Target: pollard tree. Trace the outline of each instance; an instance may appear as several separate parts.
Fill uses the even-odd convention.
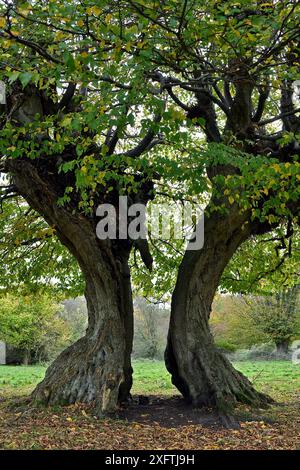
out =
[[[1,108],[1,171],[8,175],[2,190],[2,199],[7,199],[19,194],[26,200],[30,207],[41,215],[78,262],[86,283],[85,293],[88,306],[89,324],[86,336],[64,351],[48,370],[45,379],[34,392],[34,398],[45,403],[71,403],[78,400],[97,401],[99,412],[114,410],[119,402],[127,399],[132,383],[130,358],[133,332],[132,303],[128,258],[132,244],[131,240],[99,240],[96,236],[96,208],[102,201],[117,205],[119,194],[129,194],[132,201],[147,202],[151,194],[152,183],[145,176],[143,160],[136,160],[155,143],[156,125],[160,119],[162,100],[157,105],[147,100],[147,90],[135,91],[143,81],[144,69],[130,61],[132,54],[123,51],[120,37],[123,25],[115,22],[119,12],[118,5],[105,5],[105,13],[91,2],[75,2],[62,3],[56,2],[2,2],[0,27],[2,63],[1,75],[7,86],[7,104]],[[138,116],[139,108],[145,103],[148,111]],[[143,253],[147,253],[146,243],[137,243]],[[139,50],[140,37],[137,33],[135,51]],[[129,29],[134,26],[129,23],[125,28]],[[134,128],[135,118],[140,121]]]
[[[245,377],[238,373],[215,348],[208,324],[212,300],[226,266],[240,245],[251,236],[273,230],[277,225],[288,223],[291,231],[298,218],[299,200],[298,134],[300,125],[293,97],[293,84],[298,75],[299,63],[298,53],[299,5],[295,2],[213,2],[168,0],[163,2],[107,1],[74,1],[62,4],[54,0],[50,2],[2,2],[0,30],[2,58],[1,75],[7,84],[7,104],[1,115],[1,171],[10,175],[2,197],[9,198],[19,193],[42,216],[77,260],[85,278],[89,317],[88,334],[63,353],[48,370],[45,379],[34,392],[34,397],[47,403],[97,400],[99,411],[114,410],[118,402],[127,398],[131,387],[132,302],[128,260],[131,249],[135,244],[149,269],[152,264],[147,243],[133,240],[99,240],[96,236],[96,207],[103,202],[117,203],[120,194],[128,195],[130,202],[148,202],[157,192],[178,200],[189,197],[210,199],[205,212],[205,242],[202,250],[186,252],[182,258],[174,291],[166,362],[174,383],[188,401],[195,405],[227,406],[237,401],[261,403],[269,400],[255,391]]]
[[[166,358],[166,364],[174,383],[188,401],[196,405],[217,405],[222,407],[236,401],[259,403],[265,399],[256,393],[245,378],[235,371],[214,346],[208,323],[212,301],[225,267],[241,244],[251,237],[271,231],[280,226],[287,226],[285,237],[289,238],[299,220],[299,111],[294,86],[299,74],[299,2],[218,2],[169,2],[145,4],[130,1],[133,11],[149,23],[147,39],[152,46],[152,58],[155,69],[152,76],[206,137],[207,145],[201,148],[201,139],[195,139],[194,146],[199,145],[198,163],[191,159],[188,164],[195,184],[206,174],[211,185],[211,199],[205,211],[205,240],[203,249],[198,251],[186,251],[181,262],[172,301],[172,309]]]

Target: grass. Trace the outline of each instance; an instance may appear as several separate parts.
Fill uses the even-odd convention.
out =
[[[291,361],[243,361],[234,364],[234,366],[250,379],[256,388],[270,395],[276,399],[284,399],[288,396],[298,394],[300,387],[300,365],[292,363]]]
[[[114,450],[151,449],[186,449],[254,449],[300,449],[300,423],[299,410],[300,366],[287,361],[247,361],[234,364],[236,368],[248,376],[256,388],[270,394],[278,403],[266,410],[253,410],[247,407],[239,408],[240,417],[244,416],[239,430],[203,426],[200,422],[191,421],[189,413],[183,423],[169,426],[165,418],[169,413],[172,421],[178,417],[179,410],[166,409],[160,400],[156,410],[163,408],[163,419],[159,421],[157,413],[151,414],[151,407],[137,406],[135,419],[97,419],[89,405],[77,404],[64,407],[27,407],[22,397],[28,395],[44,375],[46,366],[0,366],[0,449],[110,449]],[[173,395],[176,391],[162,361],[134,361],[134,382],[133,393],[140,395]]]
[[[234,366],[248,377],[254,383],[255,387],[277,398],[298,392],[300,388],[300,365],[296,365],[288,361],[246,361],[234,363]],[[133,393],[138,394],[154,394],[173,395],[176,391],[171,382],[170,376],[166,370],[163,361],[138,360],[133,362],[134,372],[134,380]],[[30,392],[38,382],[43,379],[46,367],[40,365],[36,366],[0,366],[0,394],[8,396],[11,395],[23,395]]]
[[[0,394],[3,395],[23,395],[30,392],[34,388],[36,384],[42,380],[45,374],[46,367],[41,365],[27,366],[18,366],[0,365]]]

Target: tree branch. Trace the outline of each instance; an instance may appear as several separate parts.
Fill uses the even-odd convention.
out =
[[[151,145],[152,141],[156,134],[156,132],[151,129],[150,129],[145,136],[136,147],[124,153],[123,155],[134,158],[138,157]],[[161,115],[156,115],[153,122],[156,123],[160,122],[161,118]]]
[[[265,107],[266,102],[269,96],[270,90],[268,87],[260,92],[259,97],[258,105],[255,113],[252,118],[252,121],[256,123],[258,123],[262,117]]]
[[[292,111],[284,113],[281,114],[269,119],[263,120],[265,121],[261,121],[257,124],[260,126],[263,126],[270,123],[274,122],[281,119],[285,117],[292,116],[299,112],[300,112],[300,108],[297,108]]]
[[[59,110],[67,107],[72,99],[76,90],[76,84],[71,82],[70,82],[61,100],[58,105],[58,108]]]

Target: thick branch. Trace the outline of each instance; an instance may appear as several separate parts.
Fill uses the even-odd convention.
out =
[[[71,82],[68,86],[61,100],[58,105],[58,109],[62,109],[67,107],[71,101],[73,97],[76,90],[76,84]]]
[[[297,108],[292,111],[284,113],[283,113],[272,118],[261,121],[260,121],[258,125],[261,126],[265,126],[263,125],[269,124],[278,120],[280,120],[286,117],[292,116],[299,112],[300,112],[300,108]]]
[[[125,156],[131,157],[135,158],[140,156],[151,144],[157,132],[151,129],[150,129],[145,136],[136,147],[124,153]],[[158,123],[161,119],[161,115],[157,115],[154,119],[154,123]]]
[[[252,118],[252,121],[256,123],[258,123],[260,120],[263,114],[265,107],[266,102],[268,98],[270,90],[269,89],[265,89],[260,92],[258,104],[256,111]]]

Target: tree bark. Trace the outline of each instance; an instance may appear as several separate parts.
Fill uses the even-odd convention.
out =
[[[172,381],[186,400],[194,406],[212,406],[224,411],[228,410],[237,402],[261,405],[266,403],[271,399],[254,390],[247,378],[233,368],[229,361],[216,348],[209,326],[209,319],[212,302],[224,269],[232,256],[242,242],[250,236],[250,224],[243,225],[247,220],[247,216],[239,213],[237,208],[231,207],[227,216],[222,216],[215,212],[206,216],[204,246],[200,251],[186,251],[179,270],[176,286],[172,297],[171,314],[167,346],[165,354],[166,367],[172,376]]]
[[[114,411],[120,403],[128,399],[132,382],[132,370],[130,361],[132,338],[132,308],[130,287],[128,288],[129,276],[127,279],[125,273],[119,273],[119,279],[114,278],[105,264],[95,261],[96,266],[89,268],[89,273],[85,273],[86,279],[86,296],[89,320],[86,335],[60,354],[47,370],[45,378],[33,392],[33,398],[44,403],[55,404],[68,404],[78,402],[96,402],[97,408],[100,413]]]
[[[276,352],[280,355],[286,355],[288,354],[289,346],[289,340],[282,340],[280,341],[276,341]]]
[[[29,350],[27,349],[24,350],[23,361],[23,365],[25,366],[29,365],[30,361],[30,357],[31,355]]]
[[[48,182],[47,177],[40,174],[35,166],[29,162],[20,160],[11,163],[14,182],[20,194],[28,201],[29,205],[41,214],[50,225],[55,228],[57,236],[76,258],[83,273],[86,284],[85,294],[88,308],[88,327],[85,336],[61,353],[48,369],[44,380],[37,386],[32,395],[33,400],[47,404],[69,404],[77,402],[95,402],[98,413],[109,413],[115,411],[120,403],[128,399],[132,382],[131,356],[133,333],[133,307],[128,259],[130,251],[129,241],[98,240],[96,236],[96,228],[94,219],[79,213],[70,208],[57,206],[57,194]]]

